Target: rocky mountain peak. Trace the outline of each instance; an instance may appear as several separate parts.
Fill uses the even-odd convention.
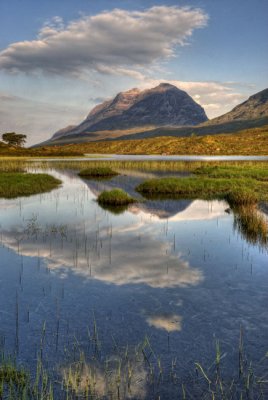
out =
[[[168,83],[161,83],[152,89],[141,90],[135,88],[119,93],[112,99],[106,101],[98,105],[92,109],[85,120],[78,126],[64,133],[62,136],[86,134],[91,132],[133,129],[139,127],[148,127],[196,125],[208,120],[203,108],[192,99],[187,93]],[[58,137],[60,133],[56,133],[53,137]]]

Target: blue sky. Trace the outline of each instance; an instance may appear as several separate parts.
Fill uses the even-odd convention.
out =
[[[268,0],[195,0],[189,1],[129,0],[108,1],[102,0],[48,0],[41,2],[30,0],[0,0],[0,132],[16,130],[29,136],[29,145],[49,137],[58,129],[70,124],[79,123],[97,102],[115,95],[119,91],[135,87],[146,88],[156,85],[162,81],[168,81],[185,90],[204,107],[210,118],[228,111],[252,94],[267,87],[268,69],[268,26],[267,22]]]

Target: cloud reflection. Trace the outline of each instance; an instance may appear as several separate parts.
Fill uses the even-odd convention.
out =
[[[161,314],[159,315],[151,316],[146,319],[146,321],[149,325],[154,327],[158,329],[165,330],[168,332],[179,331],[181,331],[182,327],[181,322],[182,324],[182,317],[176,314],[166,315],[168,314]]]
[[[184,260],[181,254],[171,253],[171,244],[159,241],[154,235],[147,230],[146,235],[139,239],[136,231],[126,234],[119,231],[113,233],[112,239],[108,236],[102,238],[97,242],[92,236],[89,240],[90,244],[86,249],[84,244],[76,248],[75,234],[71,235],[69,231],[67,240],[56,236],[44,239],[42,235],[21,240],[19,244],[14,234],[6,233],[2,236],[4,244],[23,255],[30,257],[41,257],[50,269],[64,268],[72,268],[76,273],[86,277],[117,285],[135,284],[140,285],[144,284],[154,288],[186,287],[190,285],[196,285],[203,281],[203,275],[201,270],[191,267],[188,261]],[[89,247],[93,245],[95,240],[96,247]]]

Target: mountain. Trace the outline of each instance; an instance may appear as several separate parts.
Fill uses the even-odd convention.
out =
[[[244,102],[235,107],[229,112],[223,115],[213,119],[205,123],[204,125],[222,124],[231,122],[240,121],[256,120],[262,118],[268,117],[268,89],[265,89],[251,96]]]
[[[105,138],[105,140],[118,139],[123,140],[142,139],[166,136],[185,137],[194,135],[198,136],[234,133],[249,129],[260,128],[268,124],[268,89],[265,89],[251,96],[244,102],[236,106],[229,112],[223,115],[207,121],[195,126],[174,127],[170,126],[159,127],[146,130],[141,129],[135,132],[129,132],[125,135],[122,133],[115,138]]]
[[[58,145],[96,141],[141,139],[165,136],[185,137],[194,135],[199,136],[238,132],[242,130],[260,127],[268,124],[268,88],[253,95],[247,100],[222,116],[208,120],[204,111],[187,93],[170,84],[164,83],[152,89],[142,91],[135,89],[119,93],[114,99],[108,100],[92,109],[85,120],[79,126],[70,126],[55,133],[51,139],[34,147],[49,145]]]
[[[208,120],[203,108],[198,104],[185,92],[172,85],[163,83],[154,88],[142,91],[135,88],[128,91],[117,94],[114,99],[106,101],[92,109],[85,120],[79,125],[75,127],[68,127],[60,130],[53,135],[52,141],[76,135],[82,135],[101,131],[128,130],[143,127],[178,126],[196,125]],[[99,135],[92,134],[91,137],[96,140]]]

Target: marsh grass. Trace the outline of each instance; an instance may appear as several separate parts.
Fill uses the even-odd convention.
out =
[[[163,171],[170,171],[174,172],[179,171],[186,171],[198,173],[198,169],[200,170],[200,174],[204,174],[201,168],[211,168],[210,174],[215,173],[215,169],[221,170],[225,177],[231,177],[227,175],[227,169],[239,177],[242,173],[248,175],[255,174],[257,169],[263,171],[268,170],[268,161],[197,161],[157,160],[129,160],[114,160],[110,161],[105,159],[101,160],[78,160],[66,159],[60,158],[55,161],[52,161],[47,158],[38,159],[30,158],[2,157],[0,160],[0,171],[8,171],[17,168],[31,168],[48,169],[53,168],[61,170],[74,170],[79,172],[83,169],[92,168],[106,168],[108,167],[117,171],[121,169],[122,170]]]
[[[189,198],[214,199],[227,200],[230,206],[257,204],[258,197],[252,189],[248,189],[247,185],[254,187],[254,183],[250,178],[246,181],[241,179],[234,179],[230,180],[225,178],[213,179],[205,177],[199,178],[194,177],[186,178],[182,178],[166,177],[168,178],[151,179],[144,182],[137,186],[136,190],[147,197],[160,195],[163,199],[165,195],[169,198],[173,196],[179,198]]]
[[[179,373],[176,359],[166,360],[164,365],[161,358],[155,351],[147,336],[135,346],[120,346],[114,341],[113,349],[109,357],[105,358],[99,353],[95,354],[94,345],[89,353],[84,353],[78,341],[75,346],[75,355],[70,344],[70,350],[65,352],[65,358],[54,372],[47,370],[41,358],[38,357],[35,370],[30,374],[25,366],[18,366],[15,360],[8,359],[3,356],[0,360],[0,398],[11,400],[72,400],[107,399],[120,400],[146,398],[174,398],[207,400],[208,399],[246,399],[250,400],[261,399],[266,399],[267,391],[267,356],[254,365],[254,369],[246,354],[243,341],[243,331],[241,330],[237,355],[239,361],[237,367],[233,366],[231,373],[228,369],[228,362],[222,350],[220,341],[216,339],[215,348],[215,357],[204,363],[196,362],[191,366],[187,365],[183,378]],[[95,341],[94,331],[89,329],[89,340],[93,345]]]
[[[261,164],[261,168],[256,162],[256,165],[244,166],[246,165],[207,165],[196,168],[193,172],[197,175],[208,176],[211,178],[242,178],[246,178],[255,179],[261,181],[268,181],[268,165]]]
[[[225,195],[225,199],[227,200],[229,204],[232,208],[239,207],[246,207],[256,205],[258,202],[258,197],[255,192],[251,189],[246,187],[244,187],[239,190],[239,189],[235,187],[235,188],[230,190],[230,192]]]
[[[23,369],[18,368],[13,364],[11,360],[8,361],[4,360],[4,361],[0,367],[0,387],[6,384],[13,383],[16,387],[20,388],[24,388],[27,384],[29,380],[29,376],[27,372]]]
[[[111,168],[107,166],[108,167],[97,167],[87,168],[82,170],[77,174],[81,177],[88,178],[110,178],[115,176],[119,174]]]
[[[61,183],[61,181],[47,174],[36,174],[17,172],[0,172],[0,198],[15,198],[21,196],[30,196],[30,195],[42,193],[50,191],[58,187]]]
[[[140,193],[147,195],[173,195],[188,198],[195,198],[210,199],[217,198],[224,199],[227,193],[229,193],[230,187],[230,180],[225,178],[217,179],[212,179],[204,177],[200,178],[193,177],[185,178],[168,177],[164,178],[157,178],[148,180],[137,186],[136,190]],[[245,186],[245,181],[237,179],[232,181],[232,185],[236,187],[237,189],[242,191]]]
[[[103,192],[99,195],[97,200],[100,205],[105,206],[112,206],[119,207],[126,206],[135,202],[136,200],[124,191],[124,190],[116,188],[109,191],[105,191]]]
[[[248,206],[237,207],[233,209],[234,213],[234,228],[250,243],[255,244],[253,245],[267,246],[268,242],[268,222],[264,215],[259,212],[256,207],[247,205]]]
[[[168,195],[183,196],[186,198],[196,198],[209,199],[218,198],[227,200],[231,206],[255,204],[260,200],[268,201],[268,173],[267,164],[250,163],[242,164],[208,164],[206,163],[201,166],[196,164],[191,164],[190,169],[194,176],[181,178],[171,177],[153,179],[145,181],[137,187],[137,191],[146,195]]]

